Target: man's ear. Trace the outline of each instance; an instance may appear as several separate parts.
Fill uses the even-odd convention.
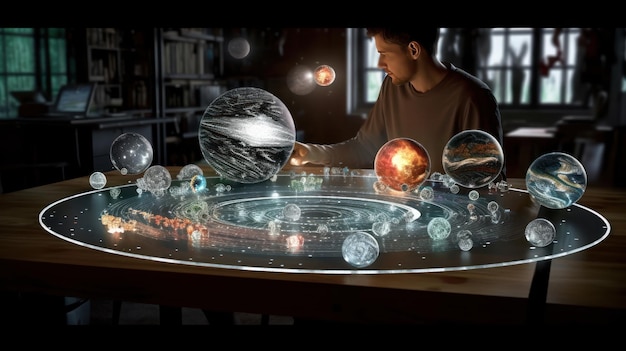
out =
[[[417,42],[413,41],[409,43],[409,50],[411,55],[415,58],[416,58],[419,56],[421,47],[420,46]]]

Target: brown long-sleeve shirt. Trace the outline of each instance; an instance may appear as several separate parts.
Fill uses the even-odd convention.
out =
[[[355,137],[339,143],[326,145],[313,144],[314,153],[320,156],[321,163],[330,166],[345,166],[351,168],[373,168],[376,152],[388,141],[399,137],[410,138],[420,143],[428,151],[431,161],[431,172],[444,172],[442,164],[442,155],[447,142],[455,135],[463,130],[474,129],[482,130],[491,134],[502,144],[503,139],[501,117],[497,102],[489,87],[483,81],[448,63],[449,71],[440,83],[425,93],[418,92],[408,83],[398,86],[394,85],[389,77],[384,78],[378,99]]]

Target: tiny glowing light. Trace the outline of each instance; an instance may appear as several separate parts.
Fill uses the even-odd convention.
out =
[[[296,235],[292,235],[286,238],[286,247],[289,252],[294,253],[300,251],[304,244],[304,238],[302,235],[298,234]]]
[[[336,78],[336,74],[334,70],[331,66],[326,65],[322,65],[317,67],[314,71],[314,76],[316,83],[320,86],[328,86],[332,84]]]

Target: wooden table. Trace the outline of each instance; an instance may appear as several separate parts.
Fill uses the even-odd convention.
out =
[[[526,323],[530,306],[528,297],[537,264],[523,264],[493,268],[431,273],[383,274],[305,274],[249,271],[167,263],[107,253],[62,240],[43,229],[38,222],[38,216],[42,209],[53,202],[71,195],[91,190],[87,176],[71,180],[0,195],[0,292],[35,292],[56,295],[120,300],[217,310],[294,316],[298,317],[367,323],[428,323],[449,322],[460,323],[515,324]],[[626,314],[626,219],[622,216],[626,190],[590,186],[579,203],[602,214],[611,224],[610,234],[605,240],[586,250],[553,260],[547,267],[550,275],[543,321],[547,323],[581,323],[601,324],[624,321]],[[107,172],[107,187],[134,182],[137,177],[123,176],[116,172]],[[520,179],[509,179],[512,186],[524,187]],[[177,174],[180,167],[170,167],[171,174]],[[206,175],[213,172],[206,166],[202,166]]]

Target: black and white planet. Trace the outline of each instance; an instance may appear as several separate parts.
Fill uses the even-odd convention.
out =
[[[229,90],[216,98],[205,110],[199,126],[199,145],[204,158],[211,167],[222,177],[235,182],[251,184],[268,180],[280,171],[288,161],[294,146],[296,136],[295,125],[291,114],[283,102],[272,94],[262,89],[253,87],[242,87]]]

